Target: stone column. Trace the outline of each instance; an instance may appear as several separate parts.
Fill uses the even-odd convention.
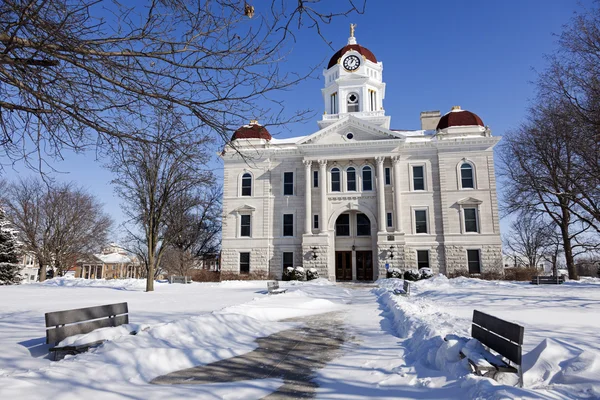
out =
[[[393,180],[394,202],[395,215],[394,222],[395,232],[402,232],[401,217],[401,196],[400,183],[401,179],[400,176],[401,172],[400,167],[400,156],[395,156],[392,158],[393,166]]]
[[[311,220],[312,216],[312,212],[311,207],[312,203],[311,192],[311,169],[312,161],[308,160],[303,161],[305,168],[305,229],[304,234],[311,234],[312,232]]]
[[[326,226],[326,219],[328,214],[327,199],[328,182],[326,168],[327,160],[319,160],[319,176],[321,192],[321,211],[319,219],[319,232],[322,233],[327,231]]]
[[[381,233],[386,231],[386,223],[385,200],[384,170],[383,164],[385,157],[376,157],[375,159],[377,166],[377,192],[378,208],[379,228],[379,232]]]

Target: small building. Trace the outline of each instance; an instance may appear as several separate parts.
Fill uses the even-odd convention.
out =
[[[113,243],[103,249],[102,254],[96,254],[84,255],[77,260],[76,277],[88,279],[109,279],[138,278],[142,277],[141,264],[136,256],[129,253],[124,249]]]

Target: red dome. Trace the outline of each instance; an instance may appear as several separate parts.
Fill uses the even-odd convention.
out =
[[[256,121],[251,121],[250,125],[245,125],[236,130],[231,139],[232,141],[238,139],[260,139],[271,140],[272,136],[265,127],[261,125]]]
[[[357,44],[348,44],[334,54],[330,60],[327,69],[328,69],[337,64],[338,60],[347,52],[353,50],[364,56],[367,59],[377,64],[377,60],[374,54],[368,49]]]
[[[469,111],[465,110],[461,110],[459,106],[454,106],[452,110],[440,118],[436,130],[444,129],[449,127],[460,126],[484,126],[483,122],[480,117],[473,113]]]

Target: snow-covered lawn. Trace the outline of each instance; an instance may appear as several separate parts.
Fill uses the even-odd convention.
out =
[[[159,375],[243,354],[256,348],[255,339],[298,325],[280,320],[335,311],[340,312],[350,339],[342,346],[341,356],[316,373],[318,399],[424,398],[465,399],[536,398],[559,399],[600,398],[600,280],[591,280],[560,285],[534,286],[525,283],[491,282],[461,278],[450,280],[439,276],[415,284],[411,298],[396,296],[390,291],[403,284],[401,280],[382,280],[379,289],[363,285],[331,284],[323,280],[305,283],[282,282],[281,286],[289,290],[286,294],[267,296],[265,281],[177,284],[157,283],[155,293],[143,293],[144,282],[136,280],[94,281],[75,279],[56,279],[45,283],[0,288],[0,399],[152,399],[197,398],[258,399],[276,390],[284,383],[280,378],[204,385],[150,386],[148,382]],[[468,336],[473,308],[525,325],[525,390],[468,374],[466,361],[460,359],[442,338],[449,333]],[[134,337],[115,327],[104,333],[114,339],[91,351],[55,363],[46,358],[44,312],[128,301],[131,323],[143,326],[144,330]]]

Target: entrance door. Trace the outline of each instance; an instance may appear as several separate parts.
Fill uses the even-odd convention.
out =
[[[352,251],[336,251],[336,280],[352,280]]]
[[[357,280],[369,281],[373,280],[373,262],[372,251],[356,251],[356,262]]]

